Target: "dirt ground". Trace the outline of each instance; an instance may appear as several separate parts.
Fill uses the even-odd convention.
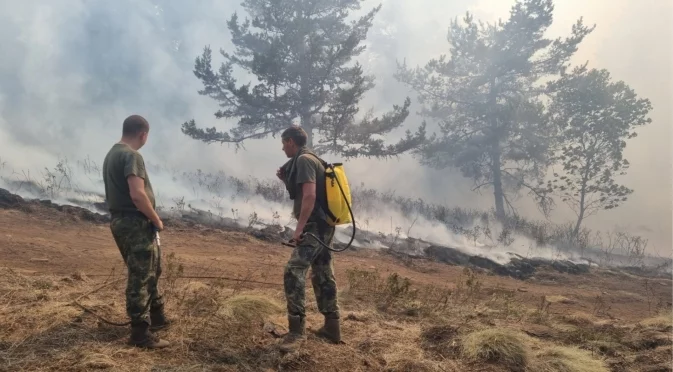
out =
[[[160,236],[164,263],[179,262],[185,269],[179,276],[165,266],[168,283],[170,313],[180,318],[169,336],[176,345],[168,350],[146,355],[124,346],[127,329],[104,325],[71,304],[73,299],[82,297],[98,311],[119,320],[124,318],[123,295],[125,268],[106,223],[89,222],[72,214],[40,206],[22,209],[0,209],[0,370],[91,370],[250,371],[506,371],[574,372],[597,371],[671,371],[671,322],[672,282],[667,279],[648,279],[613,270],[593,269],[587,274],[575,275],[541,270],[525,282],[476,270],[466,277],[466,269],[422,259],[403,260],[381,251],[365,249],[334,254],[336,277],[343,299],[343,336],[347,343],[344,347],[329,345],[310,337],[304,352],[284,356],[271,351],[275,341],[273,327],[286,324],[282,291],[282,273],[292,248],[261,241],[241,231],[225,231],[170,222]],[[506,365],[488,340],[512,339],[529,350],[520,365]],[[310,324],[321,322],[310,286],[306,290]],[[425,297],[412,296],[400,278],[409,278],[414,288],[432,288]],[[369,273],[377,272],[378,293],[367,293],[375,279]],[[98,291],[99,283],[108,283],[114,277],[116,284]],[[476,340],[477,350],[471,355],[468,340]],[[443,308],[427,303],[452,302]],[[600,363],[600,369],[590,369],[588,363]],[[265,321],[249,321],[252,315]]]
[[[90,277],[107,276],[113,270],[118,273],[124,272],[125,268],[107,225],[75,221],[68,216],[48,215],[9,210],[0,210],[0,265],[12,268],[26,274],[44,274],[67,275],[80,271]],[[610,314],[618,320],[637,321],[650,316],[649,311],[655,302],[671,304],[673,287],[671,280],[638,278],[628,275],[595,270],[586,275],[577,275],[548,272],[526,281],[492,275],[483,275],[483,288],[498,288],[517,291],[517,300],[532,306],[539,304],[541,296],[562,296],[570,300],[556,304],[550,311],[560,313],[576,311],[591,312],[599,295],[611,308]],[[160,234],[163,257],[173,252],[185,265],[185,275],[222,277],[233,280],[242,279],[260,286],[281,287],[283,268],[291,252],[291,248],[278,244],[262,242],[242,232],[228,232],[204,228],[200,229],[182,228],[173,229],[169,227]],[[417,283],[453,287],[464,268],[418,259],[405,263],[390,255],[375,250],[361,250],[356,252],[348,251],[334,254],[337,283],[344,283],[347,269],[376,270],[384,276],[394,272]]]

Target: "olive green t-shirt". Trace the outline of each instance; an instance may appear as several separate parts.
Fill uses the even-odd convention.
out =
[[[150,200],[153,208],[156,208],[155,203],[155,199],[151,183],[145,167],[144,159],[141,154],[125,144],[117,143],[109,151],[104,160],[102,173],[105,186],[106,201],[111,212],[120,211],[139,211],[131,199],[127,176],[134,175],[143,178],[145,182],[145,191]]]
[[[320,202],[326,198],[324,187],[324,184],[317,180],[324,180],[325,176],[325,170],[322,164],[313,156],[306,154],[298,157],[296,161],[296,196],[294,200],[293,213],[295,218],[299,219],[301,211],[301,206],[303,194],[302,189],[302,183],[316,183],[316,200],[314,209],[311,215],[310,219],[324,219],[324,213],[319,206]]]

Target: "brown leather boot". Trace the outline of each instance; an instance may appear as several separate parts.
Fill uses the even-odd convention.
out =
[[[301,345],[306,338],[305,333],[305,318],[299,316],[295,316],[289,315],[288,318],[289,327],[289,331],[283,338],[280,343],[279,347],[282,352],[289,352],[296,351]]]
[[[329,341],[335,344],[341,343],[340,324],[340,320],[337,318],[327,318],[326,316],[324,326],[319,329],[316,333],[316,335]]]
[[[149,324],[143,320],[139,322],[133,322],[131,328],[132,326],[131,335],[129,341],[130,345],[138,347],[151,349],[162,348],[169,346],[170,344],[168,341],[160,339],[149,331]]]

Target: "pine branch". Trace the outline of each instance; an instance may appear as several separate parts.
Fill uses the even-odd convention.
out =
[[[182,127],[182,132],[187,135],[193,138],[204,142],[208,144],[213,143],[234,143],[239,144],[248,139],[256,139],[263,138],[269,135],[278,133],[282,129],[277,129],[260,132],[245,136],[237,137],[232,137],[229,133],[218,131],[215,127],[203,129],[196,127],[195,119],[188,122],[185,122]]]
[[[373,77],[364,75],[362,66],[352,60],[364,50],[363,42],[381,5],[376,6],[354,21],[349,20],[351,13],[359,9],[361,0],[316,1],[306,2],[284,2],[281,6],[276,0],[244,0],[243,7],[251,18],[241,21],[235,13],[227,23],[236,50],[229,53],[220,51],[225,60],[217,72],[212,69],[212,53],[209,47],[204,48],[203,54],[196,59],[194,73],[204,86],[198,93],[216,100],[221,108],[215,114],[216,119],[237,118],[239,123],[228,132],[221,132],[213,128],[198,128],[193,120],[182,125],[182,132],[192,138],[208,143],[239,143],[273,134],[298,121],[304,126],[313,142],[319,145],[313,150],[338,153],[347,156],[385,157],[397,155],[417,148],[424,141],[424,128],[392,145],[387,145],[378,138],[401,126],[408,116],[409,101],[402,107],[395,106],[392,112],[375,119],[367,117],[360,122],[356,117],[361,99],[373,86]],[[234,77],[234,66],[256,77],[257,83],[239,84]]]

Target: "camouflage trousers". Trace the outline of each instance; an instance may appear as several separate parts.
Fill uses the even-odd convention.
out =
[[[129,216],[118,218],[113,218],[110,225],[113,236],[128,270],[126,293],[126,310],[128,315],[133,323],[144,321],[149,323],[149,312],[163,308],[163,299],[158,287],[159,278],[161,274],[160,254],[159,247],[155,244],[151,221],[141,217]]]
[[[319,311],[328,318],[339,318],[339,308],[337,298],[337,284],[334,276],[331,252],[319,244],[313,237],[305,236],[302,241],[293,251],[284,271],[284,287],[287,304],[288,315],[305,317],[305,280],[308,269],[311,268],[311,280]],[[335,228],[327,227],[322,240],[328,245],[331,246]],[[308,222],[303,232],[309,232],[319,237],[317,223]]]

